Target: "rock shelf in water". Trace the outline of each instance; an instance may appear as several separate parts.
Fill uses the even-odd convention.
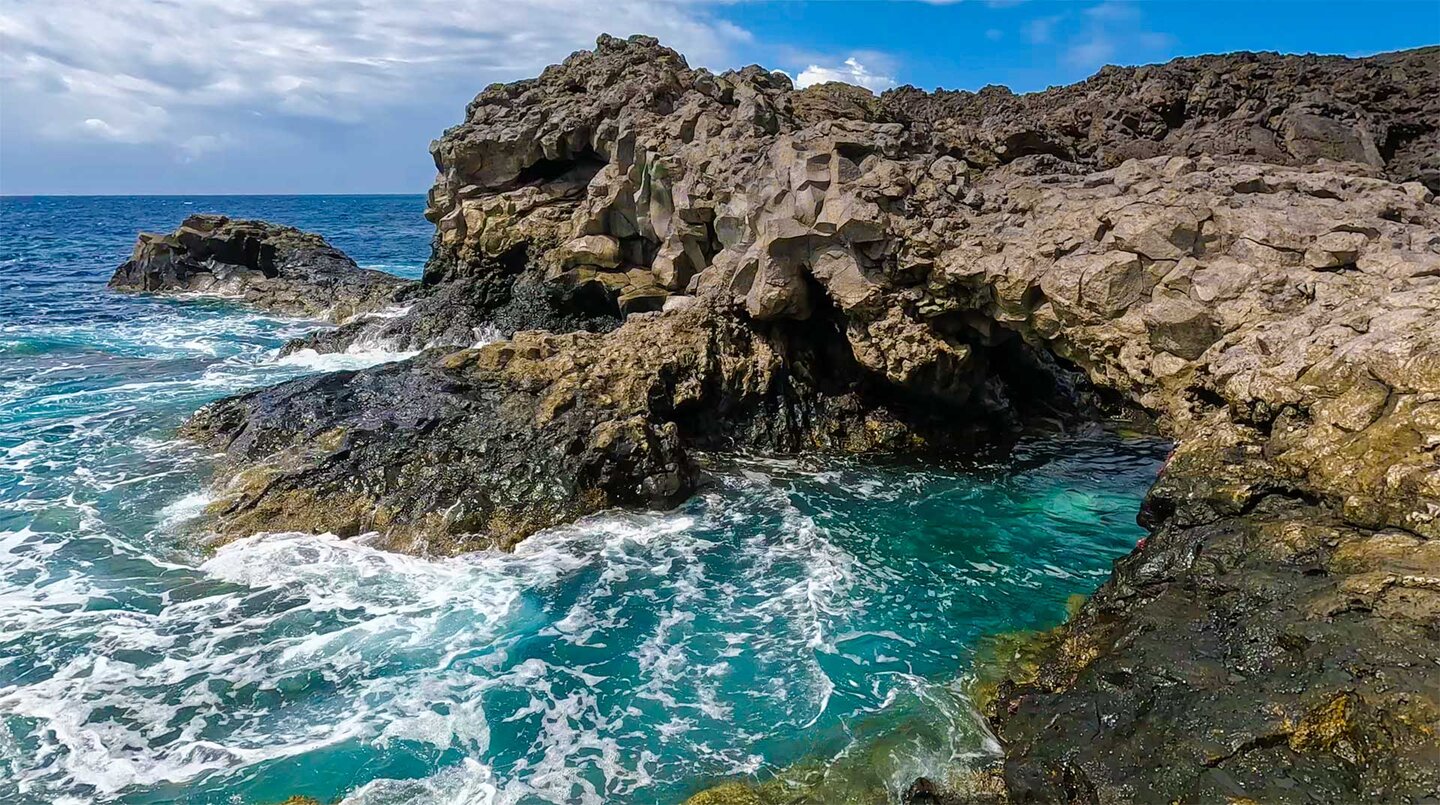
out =
[[[440,173],[428,197],[435,247],[411,311],[397,320],[355,323],[307,342],[328,350],[382,332],[435,347],[409,362],[300,380],[211,404],[186,425],[190,436],[226,449],[214,521],[222,534],[285,529],[369,533],[396,549],[438,553],[512,543],[537,529],[612,505],[668,505],[701,482],[693,450],[735,448],[861,452],[942,450],[1014,428],[1031,416],[1094,417],[1103,403],[1143,409],[1178,446],[1140,515],[1152,534],[1043,649],[1033,672],[1000,685],[989,716],[1005,747],[1003,783],[1012,801],[1398,801],[1433,796],[1440,785],[1440,541],[1440,96],[1440,51],[1429,49],[1358,59],[1238,54],[1103,71],[1084,83],[1035,94],[891,91],[879,97],[839,84],[794,90],[786,78],[757,67],[714,75],[646,37],[605,38],[534,79],[487,88],[431,149]],[[472,324],[496,321],[511,339],[468,349]]]
[[[364,269],[318,235],[261,221],[235,220],[216,215],[192,215],[170,234],[141,233],[130,260],[118,267],[108,285],[117,291],[199,295],[235,299],[281,314],[345,321],[361,314],[375,312],[397,302],[416,284],[383,272]]]

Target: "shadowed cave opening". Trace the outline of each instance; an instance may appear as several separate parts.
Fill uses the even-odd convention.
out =
[[[521,170],[507,186],[517,188],[540,185],[563,180],[588,183],[608,162],[593,148],[587,147],[571,156],[554,159],[543,157]]]

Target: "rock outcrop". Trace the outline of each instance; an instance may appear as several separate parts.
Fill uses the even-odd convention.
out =
[[[318,235],[260,221],[236,220],[214,215],[192,215],[170,234],[141,233],[130,260],[119,267],[109,282],[110,288],[125,292],[174,293],[232,298],[277,313],[342,321],[395,304],[415,283],[378,271],[363,269]]]
[[[297,380],[211,404],[186,424],[186,435],[226,451],[228,459],[212,525],[223,535],[282,529],[355,535],[374,532],[385,547],[434,555],[513,544],[534,531],[612,506],[670,506],[693,492],[703,476],[689,454],[696,448],[752,447],[780,451],[913,451],[977,440],[1001,423],[1014,421],[1013,411],[982,404],[958,423],[892,397],[849,357],[840,333],[786,325],[757,329],[697,306],[662,316],[637,317],[612,334],[525,332],[509,340],[469,349],[428,351],[412,361]],[[1002,398],[1009,373],[985,379],[984,394]],[[1018,352],[1009,358],[1023,365],[1027,356]]]
[[[372,533],[391,547],[441,552],[512,541],[549,524],[609,505],[664,505],[702,480],[690,451],[729,447],[842,451],[943,449],[1012,427],[1027,414],[1084,415],[1117,400],[1144,410],[1178,445],[1141,514],[1152,535],[1050,644],[1036,673],[1003,685],[991,716],[1007,747],[1003,773],[1012,801],[1406,800],[1435,794],[1440,717],[1440,554],[1440,216],[1433,192],[1440,173],[1440,51],[1432,49],[1360,59],[1243,54],[1105,71],[1085,83],[1037,94],[889,92],[877,98],[829,84],[796,92],[785,77],[754,67],[714,76],[645,37],[605,38],[533,80],[488,88],[431,149],[440,170],[427,211],[438,232],[416,315],[399,327],[466,347],[464,328],[497,314],[525,333],[478,349],[433,349],[411,362],[305,380],[212,404],[188,431],[228,451],[216,521],[222,534],[278,527]]]

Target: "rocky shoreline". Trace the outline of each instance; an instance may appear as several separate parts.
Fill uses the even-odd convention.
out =
[[[426,214],[437,226],[433,254],[419,285],[360,281],[353,265],[293,279],[334,289],[307,310],[358,312],[404,300],[403,316],[356,320],[295,345],[333,351],[371,338],[426,352],[406,362],[303,379],[220,401],[199,412],[184,432],[225,451],[212,524],[222,536],[283,529],[373,535],[386,548],[436,554],[512,544],[539,529],[609,506],[670,506],[704,481],[694,450],[945,451],[1003,434],[1036,417],[1095,417],[1108,405],[1142,410],[1178,447],[1139,515],[1152,534],[1042,650],[1036,666],[1000,685],[988,714],[1005,747],[1003,786],[1010,801],[1415,801],[1440,790],[1440,229],[1440,48],[1360,58],[1236,54],[1104,70],[1089,81],[1036,94],[892,91],[878,97],[842,84],[794,90],[786,77],[754,67],[715,76],[647,37],[603,38],[535,79],[487,88],[431,148],[439,171]],[[307,260],[265,257],[242,273],[189,222],[169,240],[146,236],[111,285],[145,291],[217,289],[281,309],[308,294],[266,291]],[[473,348],[478,327],[495,327],[507,340]],[[958,797],[926,783],[915,802]],[[260,237],[283,253],[301,234]]]

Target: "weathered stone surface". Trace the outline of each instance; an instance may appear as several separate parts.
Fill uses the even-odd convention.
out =
[[[510,314],[508,330],[593,328],[599,333],[517,334],[511,341],[349,375],[302,381],[213,405],[190,428],[231,455],[218,524],[225,534],[272,526],[379,533],[390,546],[435,551],[498,543],[607,504],[659,504],[697,484],[690,448],[950,450],[976,433],[1014,425],[1024,410],[1071,409],[1093,389],[1145,409],[1178,444],[1142,515],[1153,536],[1044,651],[1032,680],[1003,688],[993,720],[1006,745],[1005,778],[1013,799],[1137,802],[1251,797],[1260,801],[1404,800],[1433,795],[1440,680],[1433,611],[1440,515],[1440,216],[1430,188],[1440,179],[1440,86],[1433,48],[1360,60],[1246,54],[1106,70],[1083,84],[1029,95],[892,91],[870,103],[855,92],[792,90],[787,79],[755,67],[713,76],[646,37],[605,38],[533,80],[488,88],[432,149],[439,171],[427,212],[438,232],[418,315],[395,328],[468,345],[447,323]]]
[[[583,235],[561,246],[560,263],[566,267],[581,266],[592,266],[604,269],[617,268],[621,262],[620,244],[617,239],[608,235]]]
[[[788,451],[814,447],[844,451],[915,447],[932,431],[953,437],[956,428],[920,410],[891,409],[868,398],[863,375],[849,366],[834,367],[822,347],[784,332],[762,333],[694,306],[662,317],[639,317],[610,334],[525,332],[508,341],[447,353],[437,349],[408,361],[303,379],[212,403],[187,422],[185,435],[224,450],[227,457],[211,513],[222,536],[280,529],[355,535],[374,532],[379,543],[398,550],[441,554],[494,546],[507,547],[532,532],[600,509],[621,505],[665,506],[691,493],[700,479],[685,447],[761,446]]]
[[[222,216],[196,215],[187,218],[177,230],[167,235],[140,234],[131,259],[118,268],[108,284],[113,289],[127,292],[182,293],[232,298],[284,314],[327,318],[339,322],[392,305],[412,290],[414,283],[377,271],[361,269],[351,259],[317,235],[259,221],[233,220]]]
[[[1194,157],[1232,155],[1270,164],[1299,165],[1321,160],[1351,161],[1381,168],[1396,182],[1421,181],[1433,190],[1440,181],[1440,133],[1434,125],[1440,100],[1432,96],[1440,58],[1432,47],[1359,59],[1325,56],[1286,56],[1273,53],[1240,53],[1179,59],[1165,64],[1136,67],[1107,66],[1087,81],[1028,95],[1016,95],[1001,87],[988,87],[976,93],[962,91],[926,93],[908,86],[881,95],[877,117],[931,125],[953,153],[977,165],[1002,163],[1037,154],[1052,155],[1097,168],[1115,167],[1127,160],[1168,154]]]

